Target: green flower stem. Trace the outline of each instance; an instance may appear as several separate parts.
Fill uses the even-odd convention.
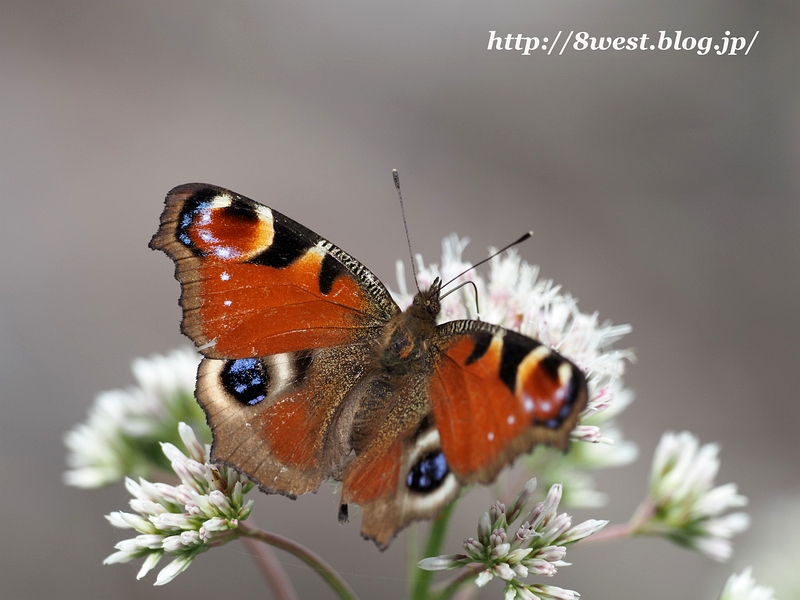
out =
[[[242,541],[252,554],[259,568],[273,592],[275,596],[276,600],[299,600],[299,597],[286,572],[274,551],[269,545],[260,543],[258,540],[248,536],[242,536]]]
[[[256,539],[287,552],[298,558],[314,569],[328,584],[342,600],[357,600],[356,594],[344,580],[327,562],[307,548],[285,537],[259,529],[252,529],[240,523],[238,528],[242,536]]]
[[[430,530],[423,556],[425,558],[440,555],[444,544],[446,532],[457,501],[457,498],[446,507],[435,517]],[[434,572],[417,568],[412,574],[409,598],[413,600],[427,600],[430,596],[430,586],[433,580]]]

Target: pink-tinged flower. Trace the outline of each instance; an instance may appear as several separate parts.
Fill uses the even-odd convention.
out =
[[[751,568],[749,567],[739,574],[734,574],[729,577],[718,600],[775,600],[773,589],[768,587],[757,584],[751,574]]]
[[[688,432],[676,433],[668,432],[663,435],[654,455],[650,481],[650,497],[653,507],[652,514],[636,527],[635,533],[662,535],[680,544],[694,549],[720,562],[726,561],[732,553],[732,537],[748,528],[751,519],[746,513],[738,512],[721,515],[729,509],[746,505],[747,498],[737,493],[736,484],[730,484],[714,487],[714,480],[719,469],[718,446],[714,444],[699,445],[697,438]]]
[[[201,445],[189,425],[179,423],[179,436],[187,450],[188,456],[172,444],[164,443],[162,447],[181,483],[176,486],[126,478],[125,485],[132,497],[130,504],[135,513],[115,512],[106,517],[111,524],[122,529],[132,529],[140,533],[133,538],[121,541],[115,547],[118,551],[105,559],[104,564],[122,563],[141,558],[145,560],[136,578],[142,578],[155,566],[165,554],[176,556],[174,560],[159,572],[155,585],[168,583],[189,566],[196,555],[231,539],[240,522],[249,516],[254,501],[244,501],[244,495],[255,486],[232,469],[209,463],[208,448]]]
[[[69,469],[63,474],[66,485],[87,488],[100,487],[121,481],[126,477],[149,477],[153,472],[170,469],[158,444],[164,441],[179,442],[176,434],[178,422],[185,421],[203,433],[204,439],[211,440],[204,415],[194,399],[195,379],[199,357],[193,349],[180,349],[168,354],[136,359],[131,365],[137,385],[125,390],[112,390],[100,394],[91,408],[86,422],[76,426],[66,434],[64,440],[68,450],[66,459]]]
[[[579,598],[578,593],[551,586],[541,585],[527,585],[518,580],[531,574],[550,577],[556,574],[557,568],[569,564],[563,561],[566,554],[566,547],[600,530],[608,521],[589,520],[573,527],[571,517],[565,513],[558,513],[558,506],[562,495],[561,486],[555,485],[551,487],[544,501],[538,503],[528,514],[523,523],[511,531],[511,526],[523,513],[525,506],[535,491],[536,481],[529,480],[511,503],[509,513],[500,502],[493,503],[491,510],[480,515],[478,527],[478,540],[471,538],[464,541],[465,554],[434,557],[421,560],[418,567],[428,570],[441,570],[458,568],[477,563],[486,567],[478,573],[474,582],[480,588],[496,577],[508,582],[505,588],[506,597],[517,598]]]

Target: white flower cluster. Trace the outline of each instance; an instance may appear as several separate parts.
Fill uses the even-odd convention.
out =
[[[185,570],[196,556],[212,547],[233,539],[239,522],[248,518],[254,500],[244,501],[244,495],[256,485],[226,466],[209,464],[208,448],[200,444],[191,428],[184,423],[179,423],[179,434],[188,452],[188,457],[170,443],[162,443],[163,451],[182,483],[176,486],[126,478],[125,485],[133,497],[129,504],[135,513],[113,512],[106,517],[115,527],[135,530],[140,535],[120,542],[115,547],[118,551],[106,558],[103,564],[124,563],[140,558],[146,558],[136,578],[142,578],[167,554],[177,557],[158,573],[155,585],[164,585]]]
[[[507,510],[502,503],[495,502],[489,512],[484,512],[479,519],[477,538],[468,538],[464,543],[466,554],[446,555],[423,559],[418,567],[428,570],[452,569],[478,563],[487,567],[478,574],[475,583],[481,588],[495,577],[506,581],[505,592],[506,600],[520,599],[531,600],[543,599],[572,600],[580,597],[579,593],[553,586],[538,584],[529,585],[518,580],[531,574],[552,577],[556,572],[558,567],[570,564],[563,561],[566,553],[566,547],[602,529],[608,521],[588,520],[573,527],[571,516],[557,511],[561,498],[561,485],[552,485],[545,499],[534,507],[514,533],[509,532],[510,527],[520,516],[536,488],[536,479],[530,479]]]
[[[66,434],[64,440],[69,451],[66,460],[70,469],[64,473],[65,484],[85,488],[94,488],[118,482],[127,476],[147,476],[155,469],[169,469],[159,445],[163,441],[178,441],[176,435],[178,421],[185,421],[205,432],[206,440],[211,438],[205,424],[205,417],[194,399],[195,380],[199,357],[192,349],[180,349],[163,356],[157,355],[150,358],[139,358],[133,362],[132,369],[138,385],[125,390],[112,390],[100,394],[91,408],[86,422],[76,426]]]
[[[695,549],[720,562],[727,560],[732,552],[731,537],[747,529],[751,520],[746,513],[736,512],[721,516],[727,509],[747,505],[747,498],[737,493],[737,487],[733,483],[712,487],[719,468],[718,444],[707,444],[700,447],[697,438],[688,432],[675,433],[665,432],[656,450],[651,471],[650,488],[650,498],[653,504],[652,516],[638,528],[636,532],[663,535],[682,545]]]
[[[734,574],[729,577],[720,596],[719,600],[775,600],[773,589],[765,586],[757,585],[751,574],[751,568],[749,567],[739,574]]]
[[[625,362],[633,359],[632,351],[611,349],[612,345],[631,330],[629,325],[616,326],[600,322],[597,313],[591,315],[580,312],[575,299],[550,280],[538,279],[539,268],[525,262],[512,250],[492,259],[488,284],[476,270],[469,271],[451,285],[470,280],[476,289],[469,285],[443,299],[439,321],[480,317],[488,322],[500,325],[537,339],[576,363],[587,375],[589,402],[572,434],[572,440],[589,443],[574,444],[567,455],[547,447],[538,447],[527,464],[545,484],[563,483],[565,491],[564,503],[575,507],[599,506],[605,503],[605,496],[595,490],[591,471],[632,463],[638,452],[633,442],[624,441],[612,420],[633,400],[633,394],[622,385]],[[468,240],[452,235],[444,239],[441,265],[425,265],[421,257],[417,256],[417,278],[422,289],[430,286],[437,276],[447,282],[472,266],[461,259]],[[399,291],[395,297],[401,307],[409,306],[414,296],[406,289],[403,262],[397,261]],[[480,300],[480,315],[476,308],[474,291]]]

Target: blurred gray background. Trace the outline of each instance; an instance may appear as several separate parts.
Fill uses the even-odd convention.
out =
[[[411,2],[135,1],[3,1],[0,5],[0,403],[1,597],[6,598],[153,598],[270,597],[244,547],[235,543],[200,556],[189,570],[165,588],[153,588],[154,574],[136,583],[136,566],[100,564],[123,534],[110,528],[102,514],[127,507],[122,486],[89,492],[62,486],[63,432],[82,419],[98,391],[131,385],[130,360],[183,345],[172,262],[147,248],[168,189],[189,180],[216,183],[271,205],[345,248],[394,288],[395,260],[407,255],[390,169],[401,171],[413,246],[430,261],[438,261],[442,237],[453,231],[472,239],[466,255],[472,262],[530,228],[537,233],[519,252],[579,299],[581,309],[635,329],[619,346],[636,348],[638,359],[625,378],[638,397],[620,423],[642,452],[638,463],[600,476],[600,487],[612,495],[611,505],[578,516],[626,520],[645,490],[650,457],[662,431],[687,429],[722,446],[720,483],[735,481],[751,500],[754,529],[738,538],[733,562],[723,566],[659,540],[634,540],[569,552],[571,563],[550,582],[598,599],[714,598],[730,571],[759,560],[793,540],[759,537],[778,497],[797,507],[800,339],[800,97],[800,10],[794,1],[625,1]],[[341,528],[336,521],[336,497],[327,489],[294,502],[281,497],[258,497],[258,523],[311,546],[333,563],[363,598],[403,598],[405,591],[404,535],[384,554],[360,538],[358,521]],[[625,37],[679,30],[696,37],[760,33],[749,56],[700,56],[691,52],[565,52],[563,56],[486,50],[489,31],[553,37],[559,29]],[[485,488],[474,492],[456,517],[447,550],[455,553],[492,497]],[[281,555],[303,599],[331,597],[317,576],[291,557]],[[501,587],[493,582],[480,598],[501,598]]]

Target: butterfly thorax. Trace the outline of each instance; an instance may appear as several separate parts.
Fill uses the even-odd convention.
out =
[[[395,316],[386,328],[380,347],[380,358],[381,366],[387,371],[393,374],[401,374],[409,370],[418,361],[427,356],[432,335],[436,327],[436,319],[440,310],[439,298],[440,294],[441,281],[437,278],[429,289],[419,291],[415,296],[411,305],[404,311]]]

